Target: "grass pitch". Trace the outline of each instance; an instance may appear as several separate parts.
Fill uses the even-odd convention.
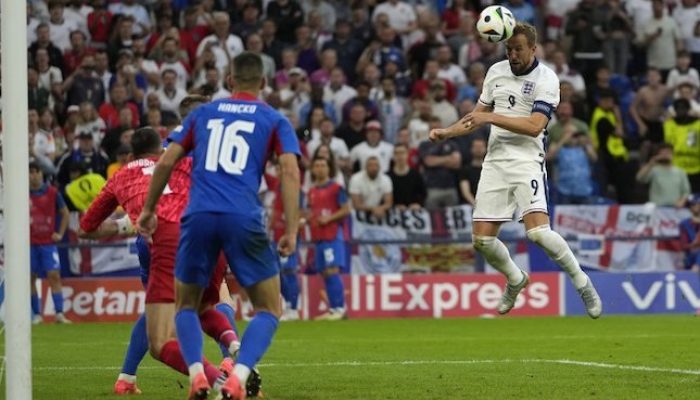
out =
[[[274,344],[260,366],[266,398],[303,400],[322,399],[593,399],[700,399],[700,319],[688,316],[605,317],[596,321],[585,318],[518,318],[427,320],[379,320],[282,323]],[[81,325],[39,325],[33,329],[34,399],[117,399],[111,389],[120,367],[130,329],[130,324],[85,324]],[[139,386],[143,391],[142,400],[185,399],[188,380],[147,357],[138,373]],[[208,339],[205,348],[209,359],[218,360],[218,351]],[[2,381],[0,399],[6,395]]]

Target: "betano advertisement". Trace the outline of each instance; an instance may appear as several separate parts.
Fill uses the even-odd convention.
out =
[[[344,276],[346,301],[349,318],[445,318],[497,316],[496,307],[501,296],[504,280],[500,275],[482,274],[384,274]],[[632,274],[592,273],[591,276],[604,302],[604,314],[695,313],[700,307],[700,279],[698,274],[687,272],[639,273]],[[68,317],[77,322],[132,321],[144,310],[144,293],[140,281],[135,278],[112,278],[108,279],[64,279],[64,308]],[[519,297],[511,316],[526,316],[584,315],[585,311],[578,295],[563,273],[532,273],[530,286]],[[327,310],[327,303],[322,279],[317,276],[302,276],[300,308],[302,319],[312,319]],[[49,319],[54,313],[53,303],[45,285],[42,290],[42,306]],[[241,310],[240,295],[234,294],[234,301]]]

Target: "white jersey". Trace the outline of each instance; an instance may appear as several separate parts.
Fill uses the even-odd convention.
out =
[[[479,102],[488,106],[492,106],[494,113],[512,117],[528,117],[534,112],[541,112],[550,118],[558,105],[560,99],[559,80],[555,72],[536,60],[531,68],[523,74],[514,76],[507,59],[493,65],[487,72]],[[513,133],[492,124],[488,144],[488,150],[485,161],[510,161],[544,159],[544,131],[536,137]]]

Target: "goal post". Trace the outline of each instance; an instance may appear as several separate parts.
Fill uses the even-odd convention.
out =
[[[2,141],[4,196],[4,217],[5,223],[4,240],[5,262],[5,312],[6,399],[19,400],[32,400],[30,295],[29,205],[28,158],[27,38],[26,29],[27,18],[26,1],[2,0],[0,4],[0,34],[2,85]]]

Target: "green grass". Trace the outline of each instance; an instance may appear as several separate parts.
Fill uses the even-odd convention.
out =
[[[595,321],[584,318],[522,318],[423,320],[380,320],[283,323],[271,349],[260,367],[267,399],[578,399],[697,399],[700,382],[699,319],[687,316],[662,317],[608,317]],[[42,325],[33,330],[34,399],[117,399],[109,393],[118,373],[130,328],[129,324],[89,324],[72,326]],[[139,375],[139,385],[143,391],[142,400],[186,398],[186,379],[160,365],[147,356]],[[612,367],[555,363],[542,360],[569,360],[603,363]],[[217,352],[211,341],[207,341],[206,353],[212,359],[217,359]],[[652,367],[660,370],[621,369],[616,366]],[[672,372],[665,369],[693,370],[696,374]],[[4,398],[4,383],[0,398]]]

